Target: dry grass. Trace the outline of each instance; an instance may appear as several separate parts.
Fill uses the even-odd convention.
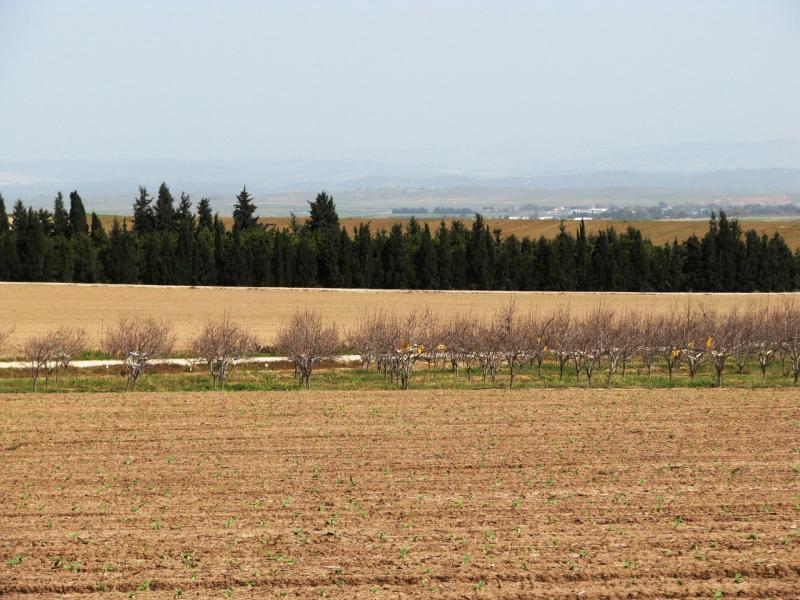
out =
[[[15,325],[15,333],[0,351],[3,356],[14,354],[14,348],[27,338],[59,326],[82,327],[86,329],[89,345],[96,348],[103,333],[122,316],[134,313],[166,320],[174,326],[179,350],[188,348],[190,338],[198,333],[209,318],[220,319],[228,310],[234,319],[241,322],[263,343],[272,343],[281,323],[298,309],[307,308],[317,310],[326,318],[345,328],[351,328],[365,312],[381,310],[402,313],[425,306],[441,314],[468,313],[485,316],[506,305],[512,297],[521,311],[534,310],[549,311],[568,304],[578,312],[602,303],[611,308],[630,307],[664,310],[694,304],[711,304],[720,310],[735,305],[744,307],[751,303],[762,305],[779,301],[784,294],[651,294],[627,293],[475,292],[375,291],[315,289],[242,288],[210,288],[24,283],[1,283],[0,291],[0,323]]]

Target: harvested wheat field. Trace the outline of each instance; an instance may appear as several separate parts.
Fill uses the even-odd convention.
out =
[[[797,598],[800,587],[800,397],[792,390],[668,390],[495,392],[275,393],[4,396],[0,400],[0,515],[0,596],[43,597],[110,592],[141,597],[421,597],[630,598],[711,597]]]
[[[640,308],[666,311],[676,307],[711,305],[720,310],[735,306],[763,305],[780,302],[787,297],[800,298],[800,294],[699,294],[558,292],[498,292],[304,289],[292,288],[241,288],[35,283],[0,283],[0,325],[12,325],[16,329],[9,344],[0,350],[0,356],[13,355],[15,346],[28,337],[62,325],[85,328],[90,346],[97,346],[104,331],[119,318],[134,313],[166,319],[175,329],[179,349],[185,349],[189,341],[209,319],[220,319],[227,310],[236,321],[243,324],[266,345],[272,342],[282,322],[296,310],[308,308],[318,311],[326,321],[333,321],[345,329],[353,327],[366,311],[406,312],[426,307],[445,317],[458,313],[488,316],[514,298],[519,311],[548,311],[567,305],[579,313],[602,302],[610,308]]]

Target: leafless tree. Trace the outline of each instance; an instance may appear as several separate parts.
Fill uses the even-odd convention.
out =
[[[71,361],[78,355],[86,349],[86,333],[84,329],[80,328],[61,327],[53,333],[53,340],[54,344],[52,360],[55,362],[55,369],[57,380],[60,374],[66,374],[68,368]]]
[[[476,333],[473,338],[474,344],[473,353],[477,358],[481,368],[483,381],[486,381],[487,375],[491,378],[492,382],[496,381],[497,372],[503,357],[503,351],[501,345],[500,333],[493,322],[480,322],[476,327]]]
[[[254,355],[258,348],[256,338],[230,319],[230,315],[226,315],[219,322],[208,322],[201,333],[193,340],[191,346],[193,354],[203,360],[211,376],[214,389],[219,385],[223,391],[228,376],[238,363]]]
[[[55,347],[55,339],[54,332],[49,332],[42,334],[30,337],[21,345],[21,350],[27,364],[33,386],[33,391],[36,392],[39,378],[44,374],[45,380],[45,388],[47,388],[50,374],[55,367],[55,363],[53,359]]]
[[[374,315],[365,313],[359,320],[356,326],[348,335],[348,345],[360,355],[363,370],[369,370],[373,362],[376,361],[379,353],[376,342],[376,329],[378,325],[382,320],[381,314]]]
[[[642,319],[639,313],[630,310],[619,315],[611,315],[605,330],[607,338],[605,345],[605,352],[608,358],[608,368],[607,387],[611,387],[612,377],[621,365],[623,369],[623,378],[625,366],[636,353],[640,352],[640,348],[643,344],[642,331]]]
[[[640,315],[638,333],[639,337],[638,350],[638,354],[647,370],[648,379],[652,379],[652,368],[657,358],[662,353],[659,347],[660,339],[663,336],[661,330],[663,318],[649,311]]]
[[[684,316],[676,309],[667,314],[661,315],[657,318],[656,333],[653,343],[662,357],[664,358],[668,371],[669,383],[672,384],[674,372],[684,354],[685,339],[684,332]]]
[[[549,350],[548,343],[551,328],[555,321],[555,314],[543,315],[537,314],[527,318],[524,324],[527,330],[525,334],[526,346],[524,354],[530,361],[531,367],[535,361],[537,368],[538,376],[542,378],[542,364]]]
[[[608,356],[609,350],[613,342],[614,312],[602,305],[589,310],[581,320],[575,338],[576,342],[573,353],[573,359],[576,369],[576,374],[580,374],[581,370],[586,374],[589,386],[591,386],[595,372],[599,368],[604,357]]]
[[[766,372],[769,366],[778,355],[781,350],[781,344],[782,322],[780,309],[761,308],[754,311],[750,316],[755,324],[753,328],[753,350],[758,361],[762,376],[762,382],[766,377]]]
[[[172,328],[168,323],[148,317],[133,316],[120,318],[117,324],[107,331],[102,342],[102,348],[110,354],[123,360],[127,379],[127,391],[135,390],[136,383],[140,377],[151,364],[153,360],[168,355],[174,346],[175,338]]]
[[[60,373],[65,373],[73,357],[85,349],[85,330],[77,328],[62,327],[27,339],[21,349],[26,362],[33,384],[33,391],[37,391],[38,379],[44,375],[46,389],[48,388],[50,376],[55,372],[57,378]]]
[[[715,386],[720,387],[722,383],[722,375],[726,362],[730,357],[735,355],[741,345],[749,342],[740,332],[739,328],[741,319],[737,310],[733,309],[732,311],[720,314],[711,309],[704,309],[702,313],[703,329],[706,335],[706,340],[704,344],[706,351],[710,357],[715,370]]]
[[[396,319],[394,328],[394,363],[398,373],[401,388],[406,389],[410,388],[414,364],[423,358],[428,348],[437,346],[439,341],[434,338],[435,333],[438,329],[434,315],[428,309],[412,311],[405,316]]]
[[[444,347],[444,355],[450,363],[454,375],[458,377],[460,364],[467,368],[467,379],[471,380],[471,367],[475,354],[475,349],[477,345],[477,318],[471,315],[456,315],[441,324],[440,342]]]
[[[559,379],[563,379],[565,366],[572,356],[575,349],[576,326],[573,325],[571,312],[569,307],[563,307],[555,312],[552,318],[550,330],[548,337],[548,349],[552,355],[556,358],[559,366]]]
[[[496,341],[496,345],[509,370],[509,390],[513,387],[516,366],[524,352],[529,345],[526,335],[530,328],[528,324],[530,317],[521,317],[516,310],[515,302],[512,300],[508,305],[496,313],[492,326],[492,334]]]
[[[694,310],[688,305],[686,311],[678,324],[683,342],[682,357],[686,360],[690,376],[693,381],[699,369],[708,357],[710,324],[706,322],[704,315],[707,309]]]
[[[742,312],[736,311],[736,328],[733,334],[733,352],[732,357],[736,365],[738,374],[743,374],[748,363],[750,363],[757,354],[757,338],[760,336],[757,328],[767,324],[760,325],[756,320],[760,311],[751,305],[748,309]]]
[[[796,303],[787,300],[777,311],[779,322],[781,329],[780,344],[781,350],[789,360],[794,384],[797,385],[800,374],[800,309]]]
[[[276,347],[288,357],[294,365],[298,375],[300,385],[309,388],[313,370],[320,361],[333,355],[339,345],[339,337],[338,330],[335,324],[326,325],[318,312],[307,310],[302,310],[294,313],[289,322],[282,327],[277,336]]]

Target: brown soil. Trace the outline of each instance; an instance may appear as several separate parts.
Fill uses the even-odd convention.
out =
[[[61,597],[105,590],[123,598],[133,591],[143,597],[303,596],[360,597],[658,598],[705,597],[797,598],[800,579],[800,399],[794,390],[561,390],[510,392],[497,390],[478,392],[263,393],[0,396],[0,595],[11,597]]]
[[[28,337],[62,325],[85,327],[91,345],[96,347],[104,331],[120,317],[136,313],[155,316],[169,321],[176,330],[179,349],[186,349],[189,341],[209,319],[221,319],[226,311],[255,334],[262,344],[272,344],[281,323],[297,309],[308,308],[320,311],[325,319],[333,321],[345,329],[352,327],[366,311],[407,312],[417,308],[428,307],[439,314],[469,313],[485,318],[514,298],[519,310],[550,311],[567,304],[579,313],[602,302],[607,306],[665,310],[688,305],[712,304],[717,309],[780,301],[784,294],[663,294],[627,293],[474,292],[379,291],[357,290],[254,288],[211,288],[23,283],[0,283],[0,325],[15,325],[15,332],[4,348],[0,348],[0,356],[14,356],[20,343]]]

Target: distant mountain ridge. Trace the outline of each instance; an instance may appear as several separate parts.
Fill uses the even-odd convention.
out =
[[[334,191],[397,188],[443,189],[448,188],[475,188],[557,190],[600,188],[643,188],[727,190],[741,192],[781,192],[792,193],[800,191],[800,168],[727,169],[702,172],[646,172],[622,170],[537,176],[510,176],[500,177],[437,173],[423,168],[418,174],[407,168],[406,173],[370,174],[351,177],[334,176],[333,171],[326,176],[282,181],[280,176],[270,177],[271,167],[265,164],[262,170],[257,162],[233,165],[227,170],[223,164],[212,161],[165,162],[160,169],[157,163],[134,161],[127,168],[122,164],[95,163],[91,161],[68,162],[58,161],[0,162],[0,192],[23,197],[75,188],[90,193],[134,193],[139,185],[153,186],[165,180],[172,186],[189,192],[206,194],[229,193],[247,184],[251,191],[259,193],[297,192],[327,189]],[[342,174],[387,167],[383,165],[355,167],[342,168]]]

